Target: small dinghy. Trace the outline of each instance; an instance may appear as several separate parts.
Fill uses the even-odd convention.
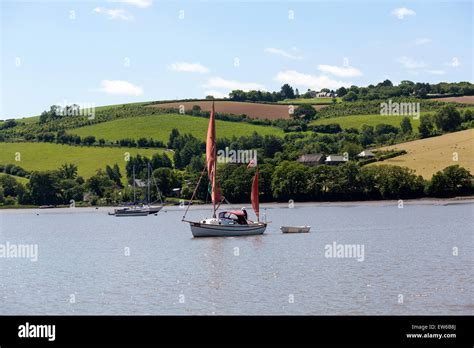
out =
[[[283,233],[308,233],[310,230],[311,226],[281,226],[280,229],[282,232]]]

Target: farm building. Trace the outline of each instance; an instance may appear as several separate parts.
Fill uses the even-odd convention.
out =
[[[332,98],[337,97],[337,94],[332,92],[318,92],[316,95],[317,98]]]
[[[326,158],[325,163],[329,165],[337,165],[341,163],[344,163],[348,161],[348,159],[343,156],[339,155],[328,155]]]
[[[296,161],[305,165],[311,166],[315,166],[324,163],[325,157],[323,154],[307,154],[300,156]]]
[[[375,157],[375,155],[372,151],[368,150],[365,150],[363,151],[357,155],[357,157],[362,158],[371,158]]]

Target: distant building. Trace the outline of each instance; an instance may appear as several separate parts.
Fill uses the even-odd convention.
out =
[[[357,155],[357,157],[362,158],[371,158],[375,157],[375,155],[372,151],[368,150],[365,150],[363,151]]]
[[[171,196],[175,197],[179,197],[181,194],[181,188],[173,188],[171,192]]]
[[[333,98],[337,97],[337,94],[332,92],[318,92],[317,94],[316,92],[316,97],[319,98]]]
[[[136,187],[138,187],[142,188],[147,186],[147,185],[146,181],[144,181],[140,179],[135,179],[135,183]]]
[[[322,154],[319,153],[315,154],[307,154],[300,156],[297,160],[297,162],[310,166],[314,166],[325,163],[324,162],[325,156]]]
[[[344,163],[348,161],[348,159],[343,156],[339,155],[328,155],[326,158],[325,163],[329,165],[337,165],[341,163]]]

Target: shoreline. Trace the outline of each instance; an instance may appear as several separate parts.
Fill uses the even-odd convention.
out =
[[[322,207],[340,207],[363,206],[391,206],[399,204],[399,200],[393,199],[389,200],[337,201],[301,201],[303,202],[294,201],[294,208],[311,206]],[[429,198],[407,199],[403,200],[403,205],[439,205],[474,204],[474,196],[459,196],[461,197],[441,198]],[[63,211],[73,209],[79,211],[84,211],[88,210],[93,211],[97,210],[104,211],[104,210],[111,211],[116,208],[121,208],[121,206],[88,206],[71,208],[67,206],[48,208],[44,208],[28,206],[15,206],[13,207],[0,207],[0,213],[3,211],[22,211],[35,210],[47,212],[48,211]],[[290,202],[268,202],[260,204],[261,209],[269,209],[277,207],[287,207]],[[244,207],[251,208],[250,202],[244,203],[233,203],[229,207]],[[197,204],[190,207],[193,210],[200,210],[196,208],[208,208],[212,204]],[[181,210],[180,205],[165,205],[164,210]],[[225,209],[230,205],[223,205],[222,208]]]

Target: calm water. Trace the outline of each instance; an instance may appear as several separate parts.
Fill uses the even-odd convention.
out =
[[[38,262],[27,259],[0,258],[0,314],[321,314],[474,314],[473,279],[474,244],[473,240],[474,204],[438,205],[407,205],[401,210],[394,204],[379,205],[332,206],[328,205],[298,205],[293,209],[278,205],[269,206],[266,217],[273,222],[264,236],[231,238],[193,239],[188,225],[180,222],[183,211],[173,207],[155,216],[128,218],[117,218],[105,215],[108,209],[72,209],[0,211],[0,244],[38,244]],[[353,258],[325,258],[325,245],[339,243],[364,245],[364,261],[360,262]],[[295,225],[307,224],[313,226],[310,234],[282,235],[278,229],[282,224]],[[199,219],[206,216],[207,211],[194,206],[187,217]],[[458,256],[453,255],[454,247],[458,247]]]

